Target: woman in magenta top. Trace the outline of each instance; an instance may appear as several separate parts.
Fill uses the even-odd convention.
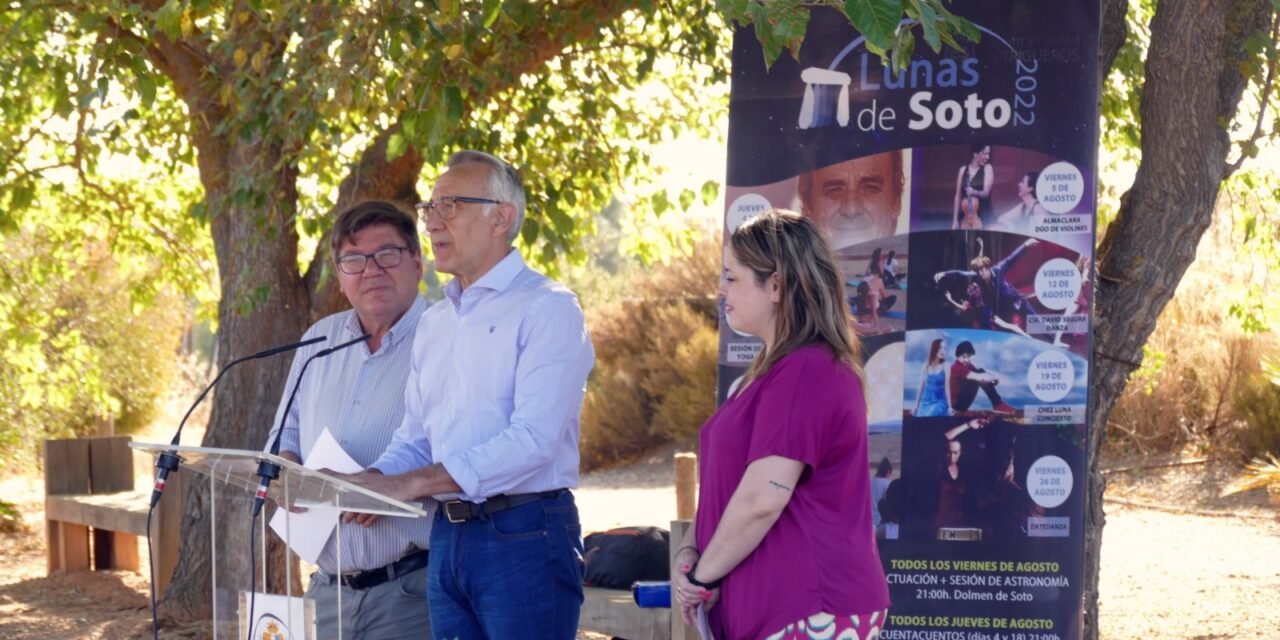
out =
[[[882,626],[890,599],[875,544],[871,513],[866,409],[859,354],[837,264],[821,233],[806,219],[791,212],[771,211],[748,220],[733,233],[724,255],[725,318],[735,330],[762,338],[764,347],[734,392],[702,428],[699,502],[696,518],[676,556],[672,574],[673,593],[687,621],[704,604],[717,640],[836,637],[851,628],[863,639]]]

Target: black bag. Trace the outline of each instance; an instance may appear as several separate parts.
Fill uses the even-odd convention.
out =
[[[656,527],[620,527],[608,531],[589,534],[584,541],[585,585],[613,589],[630,589],[632,584],[637,581],[670,580],[669,556],[669,531]]]

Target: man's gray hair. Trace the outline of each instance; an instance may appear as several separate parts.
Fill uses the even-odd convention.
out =
[[[512,204],[515,209],[515,219],[508,234],[508,242],[514,242],[519,235],[524,221],[526,205],[526,197],[519,173],[511,164],[493,155],[475,150],[463,150],[450,155],[446,167],[451,168],[462,164],[475,163],[487,165],[490,169],[488,184],[488,197]]]

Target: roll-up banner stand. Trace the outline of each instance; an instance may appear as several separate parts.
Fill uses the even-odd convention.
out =
[[[949,8],[977,25],[981,40],[935,54],[920,41],[906,70],[889,70],[844,17],[832,10],[814,9],[798,62],[786,53],[769,69],[752,28],[740,29],[734,38],[725,231],[771,207],[790,209],[809,217],[826,231],[844,273],[847,299],[862,340],[869,405],[872,489],[879,548],[894,603],[881,640],[1063,640],[1081,637],[1088,392],[1096,194],[1098,4],[1094,2],[998,2],[957,0]],[[761,346],[758,341],[720,322],[719,389],[721,401]]]

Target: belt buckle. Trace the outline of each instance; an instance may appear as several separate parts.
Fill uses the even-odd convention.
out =
[[[455,518],[454,514],[451,508],[455,506],[461,507],[465,507],[464,501],[457,499],[444,502],[442,505],[446,517],[449,522],[455,524],[466,522],[470,516],[469,512],[463,514]]]

